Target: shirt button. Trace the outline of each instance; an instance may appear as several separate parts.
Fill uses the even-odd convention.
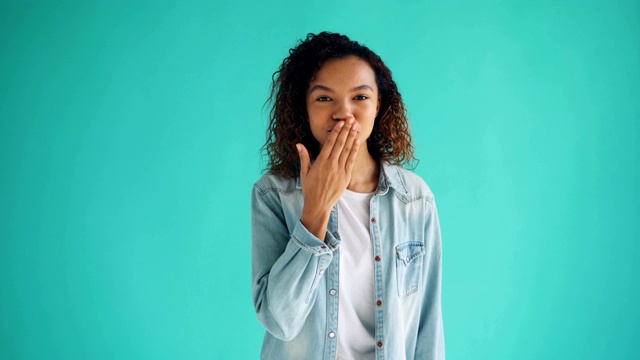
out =
[[[319,272],[320,276],[321,275],[324,273],[324,269],[320,269]]]
[[[330,295],[335,296],[336,294],[337,293],[335,289],[332,289],[329,291]]]
[[[379,261],[378,262],[381,260],[380,256],[375,256],[375,261]]]
[[[381,306],[382,305],[382,301],[380,300],[379,300],[376,302],[377,306]]]
[[[332,339],[335,337],[335,333],[333,332],[329,332],[328,337]]]
[[[382,347],[383,345],[383,343],[382,342],[378,342],[377,345],[378,347]]]
[[[376,223],[377,221],[377,220],[375,217],[371,219],[372,224],[373,223]]]

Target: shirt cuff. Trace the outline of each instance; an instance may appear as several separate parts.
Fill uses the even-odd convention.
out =
[[[317,255],[331,254],[335,246],[331,246],[326,244],[337,244],[337,241],[333,235],[327,231],[325,237],[326,243],[321,240],[307,230],[299,219],[293,230],[292,235],[292,239],[303,249],[312,252]]]

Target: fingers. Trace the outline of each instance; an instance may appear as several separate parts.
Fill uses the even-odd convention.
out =
[[[300,160],[301,167],[300,170],[300,175],[303,180],[306,176],[309,170],[310,166],[310,157],[308,152],[305,146],[301,144],[296,144],[296,147],[298,151]]]
[[[352,131],[351,130],[355,124],[355,119],[351,116],[347,121],[343,128],[341,130],[332,148],[330,157],[336,159],[336,160],[340,159],[340,156],[344,149],[345,144],[349,135]]]
[[[345,124],[345,121],[339,121],[332,129],[324,145],[323,145],[319,155],[328,158],[331,154],[335,143],[341,131]]]
[[[345,168],[347,174],[351,174],[357,155],[358,150],[360,145],[360,140],[356,138],[354,142],[348,157],[346,161]]]
[[[359,123],[353,123],[353,124],[348,131],[348,134],[344,144],[344,146],[339,156],[339,164],[344,167],[346,163],[348,158],[350,155],[354,146],[354,143],[357,138],[359,127]]]

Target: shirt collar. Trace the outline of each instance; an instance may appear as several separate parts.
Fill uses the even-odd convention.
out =
[[[394,190],[403,194],[409,194],[405,184],[402,176],[399,171],[398,167],[382,161],[382,163],[379,182],[377,192],[380,194],[385,194],[391,186]]]

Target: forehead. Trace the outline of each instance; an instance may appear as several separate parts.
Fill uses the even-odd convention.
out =
[[[310,84],[321,84],[326,85],[333,84],[337,86],[341,84],[356,85],[369,85],[376,89],[375,74],[372,68],[368,62],[356,56],[349,56],[342,58],[335,58],[325,61],[321,66],[312,80]]]

